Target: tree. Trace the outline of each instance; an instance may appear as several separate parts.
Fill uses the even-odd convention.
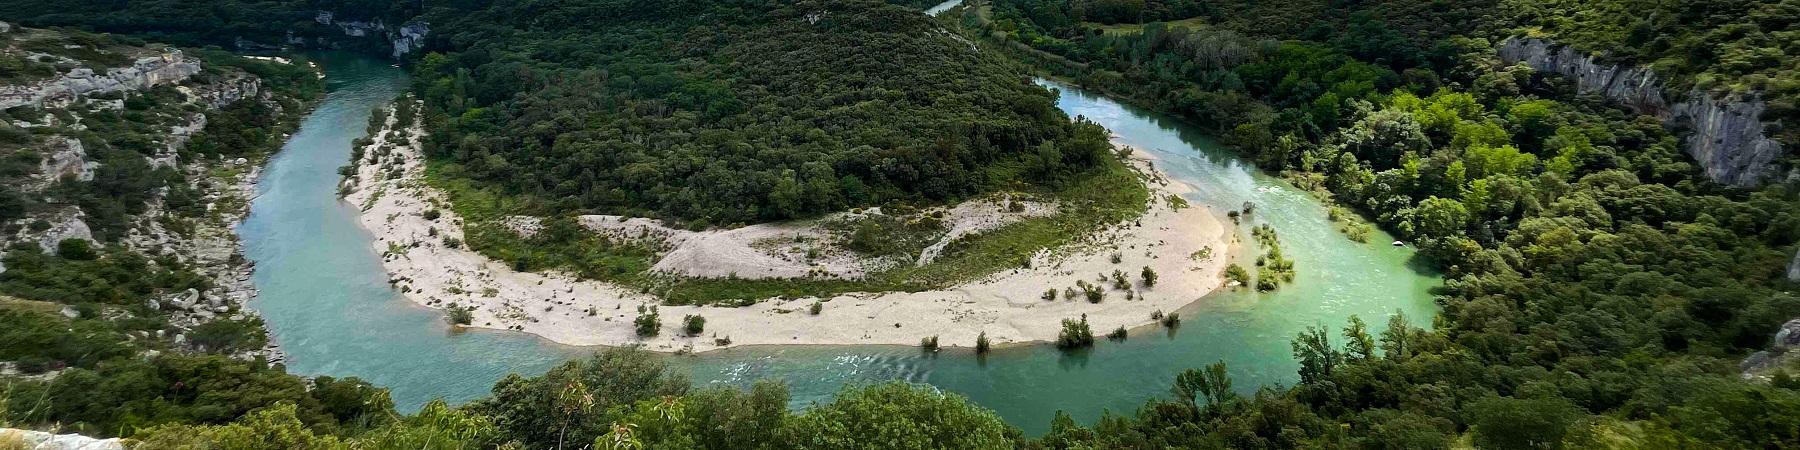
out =
[[[685,315],[683,322],[684,323],[683,330],[687,336],[698,336],[704,331],[705,319],[702,315]]]
[[[1401,359],[1409,357],[1415,349],[1412,343],[1413,329],[1408,322],[1403,312],[1396,311],[1388,320],[1386,329],[1380,333],[1380,343],[1386,359]]]
[[[1312,383],[1321,381],[1330,376],[1333,372],[1343,361],[1343,354],[1331,345],[1326,328],[1309,326],[1292,343],[1293,354],[1299,361],[1301,365],[1300,374],[1303,383]]]
[[[541,376],[532,378],[510,375],[496,383],[490,396],[466,406],[469,411],[491,418],[501,432],[501,440],[515,440],[532,448],[556,448],[559,442],[584,444],[609,431],[612,421],[603,413],[617,407],[625,407],[646,399],[685,394],[691,386],[685,376],[668,368],[665,362],[644,350],[632,348],[609,348],[583,360],[571,361],[551,369]]]
[[[208,448],[227,450],[334,449],[342,444],[334,436],[317,434],[298,418],[296,406],[291,403],[278,403],[269,407],[252,412],[237,422],[223,425],[163,425],[140,432],[137,439],[141,441],[135,448],[153,449]]]
[[[1575,422],[1584,415],[1576,406],[1561,398],[1523,399],[1504,397],[1489,397],[1475,402],[1469,409],[1473,417],[1470,424],[1474,432],[1474,441],[1480,448],[1509,449],[1561,449],[1563,440]]]
[[[804,414],[791,420],[786,441],[799,448],[866,448],[872,445],[887,448],[1011,449],[1016,444],[1011,439],[1019,433],[1007,425],[994,413],[971,404],[963,397],[897,382],[890,382],[861,388],[847,387],[838,393],[832,402],[815,406]]]
[[[1084,313],[1079,321],[1071,319],[1064,319],[1056,344],[1058,348],[1066,350],[1087,347],[1091,347],[1094,343],[1094,337]]]
[[[638,308],[640,315],[633,320],[636,333],[639,337],[653,337],[659,334],[661,325],[657,306],[647,306],[640,305]]]
[[[1177,399],[1191,407],[1197,407],[1195,398],[1203,396],[1206,400],[1206,409],[1216,409],[1236,398],[1228,375],[1225,363],[1221,361],[1206,366],[1204,370],[1188,369],[1177,375],[1172,389]]]
[[[1144,266],[1142,269],[1140,274],[1143,285],[1147,288],[1154,287],[1157,281],[1158,277],[1157,273],[1153,269],[1148,266]]]
[[[1376,349],[1375,340],[1368,334],[1365,323],[1355,315],[1349,317],[1349,325],[1342,331],[1346,340],[1345,353],[1351,361],[1369,360],[1374,358]]]
[[[1441,238],[1463,234],[1469,215],[1463,203],[1455,200],[1435,197],[1431,197],[1420,203],[1415,215],[1418,224],[1415,228],[1421,237],[1430,238]]]

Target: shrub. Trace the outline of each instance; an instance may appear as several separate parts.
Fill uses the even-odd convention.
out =
[[[1179,313],[1170,313],[1165,315],[1160,319],[1160,323],[1165,327],[1172,328],[1179,326],[1181,321]]]
[[[457,305],[453,305],[446,309],[446,321],[451,325],[456,326],[469,325],[472,321],[472,308]]]
[[[57,246],[57,256],[67,259],[84,261],[98,259],[98,253],[94,250],[90,241],[84,239],[73,238],[60,241]]]
[[[1238,264],[1233,263],[1227,266],[1225,274],[1227,280],[1236,282],[1240,285],[1249,285],[1251,280],[1248,271]]]
[[[1094,344],[1094,338],[1086,316],[1084,313],[1079,320],[1066,319],[1062,320],[1062,329],[1059,334],[1056,344],[1059,349],[1067,350],[1079,348],[1090,347]]]
[[[991,347],[991,343],[984,330],[984,332],[979,333],[975,346],[975,350],[977,354],[984,354],[988,353]]]
[[[933,335],[921,339],[920,345],[924,350],[931,351],[935,351],[939,348],[938,337],[939,336]]]
[[[1158,275],[1153,269],[1148,266],[1144,266],[1140,274],[1143,286],[1147,288],[1152,287],[1157,283]]]
[[[440,211],[436,209],[431,209],[424,212],[420,215],[427,220],[433,221],[437,220],[441,215]]]
[[[822,311],[823,305],[822,301],[814,301],[809,308],[809,315],[819,315]]]
[[[1107,334],[1107,339],[1115,341],[1123,341],[1127,339],[1128,333],[1127,329],[1123,326],[1121,326]]]
[[[688,336],[697,336],[704,331],[705,319],[702,315],[688,315],[684,317],[684,330]]]
[[[659,312],[657,306],[652,306],[646,307],[641,304],[638,308],[639,316],[634,319],[634,325],[638,336],[643,337],[653,337],[658,335],[660,330]]]
[[[1089,302],[1097,304],[1103,301],[1105,293],[1098,286],[1089,286],[1084,288],[1086,297]]]

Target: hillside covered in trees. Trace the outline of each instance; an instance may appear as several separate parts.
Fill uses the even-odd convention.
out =
[[[5,390],[6,425],[75,424],[99,434],[135,434],[161,447],[218,445],[230,448],[469,448],[516,444],[530,448],[840,448],[855,443],[896,448],[1756,448],[1800,447],[1800,391],[1791,362],[1746,373],[1740,363],[1800,310],[1795,282],[1783,274],[1800,241],[1800,194],[1792,184],[1740,190],[1711,183],[1678,147],[1682,132],[1573,89],[1569,80],[1498,61],[1494,46],[1507,36],[1547,36],[1620,62],[1652,66],[1677,84],[1762,93],[1771,103],[1771,123],[1792,115],[1795,1],[1319,1],[995,0],[969,3],[964,42],[890,8],[867,4],[536,1],[432,10],[443,55],[416,61],[439,139],[433,150],[463,175],[552,212],[629,211],[713,223],[768,220],[881,201],[954,199],[1007,181],[1005,169],[1073,163],[1080,154],[1038,159],[1012,152],[1068,137],[1045,94],[1028,88],[1006,60],[982,54],[959,65],[916,67],[977,44],[997,48],[1048,73],[1184,118],[1220,136],[1257,164],[1415,243],[1445,274],[1439,318],[1397,317],[1302,333],[1292,345],[1301,368],[1297,385],[1235,390],[1221,365],[1181,373],[1165,398],[1087,426],[1059,416],[1046,436],[1027,439],[961,399],[891,385],[856,389],[803,413],[789,413],[779,386],[698,391],[643,355],[622,350],[495,386],[493,396],[459,409],[434,404],[412,417],[394,414],[377,390],[352,380],[305,380],[217,356],[116,357],[106,364],[69,358],[74,368],[55,379],[20,382]],[[39,332],[64,349],[109,335],[46,321]],[[861,45],[896,53],[892,60],[833,57],[839,47]],[[1076,174],[1066,170],[1028,178],[1049,185]],[[967,87],[1022,86],[971,95]],[[863,38],[838,41],[821,26]]]
[[[914,10],[872,1],[681,1],[659,2],[541,1],[433,11],[429,18],[449,47],[418,62],[418,89],[426,103],[431,155],[457,165],[452,171],[530,201],[536,214],[592,212],[655,216],[706,225],[787,219],[894,201],[942,203],[1018,182],[1053,187],[1079,175],[1101,155],[1094,146],[1066,145],[1074,126],[1054,107],[1052,94],[1031,84],[1018,67],[935,24]]]
[[[1071,446],[1283,448],[1296,447],[1435,448],[1464,435],[1483,448],[1723,446],[1729,448],[1796,445],[1791,417],[1800,397],[1784,374],[1772,382],[1741,382],[1739,360],[1769,345],[1769,335],[1800,311],[1786,268],[1800,240],[1800,194],[1793,185],[1734,190],[1708,182],[1678,144],[1682,133],[1593,96],[1579,96],[1568,79],[1497,60],[1494,45],[1517,32],[1569,38],[1577,47],[1608,51],[1614,60],[1649,64],[1681,84],[1730,83],[1771,96],[1769,119],[1780,120],[1781,84],[1791,82],[1795,30],[1776,4],[1749,14],[1750,1],[1714,9],[1656,6],[1647,15],[1628,12],[1636,2],[1437,2],[1422,10],[1388,2],[1282,4],[1243,2],[1204,11],[1180,24],[1147,23],[1138,32],[1112,32],[1077,1],[999,0],[981,3],[960,21],[1052,73],[1176,115],[1212,131],[1262,166],[1407,238],[1446,273],[1446,285],[1436,292],[1444,309],[1430,332],[1394,323],[1377,338],[1361,326],[1304,333],[1294,343],[1303,381],[1289,390],[1266,389],[1249,398],[1197,389],[1175,402],[1153,402],[1131,419],[1103,420],[1094,430],[1062,422],[1047,440]],[[1623,40],[1608,30],[1635,29],[1647,35]],[[1680,51],[1736,57],[1675,59]],[[1608,23],[1643,19],[1623,28]]]

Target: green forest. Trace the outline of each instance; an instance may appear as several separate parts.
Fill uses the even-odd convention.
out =
[[[426,56],[414,68],[416,89],[427,102],[428,154],[456,167],[453,171],[522,200],[521,210],[534,214],[605,213],[660,217],[696,227],[798,218],[892,202],[941,203],[1015,184],[1057,187],[1086,173],[1103,155],[1066,145],[1075,128],[1054,106],[1052,94],[1031,84],[1014,64],[938,27],[915,10],[865,1],[825,2],[725,1],[618,2],[573,0],[491,4],[479,9],[433,11],[429,17],[455,49]],[[1041,156],[1041,145],[1070,150]]]
[[[210,355],[133,356],[158,346],[120,338],[127,331],[63,318],[23,300],[0,310],[0,339],[0,358],[71,367],[56,378],[10,380],[0,392],[0,426],[61,425],[78,432],[139,438],[145,448],[1366,448],[1800,448],[1800,386],[1786,370],[1746,381],[1738,364],[1800,310],[1800,294],[1783,273],[1800,243],[1800,187],[1729,188],[1709,182],[1679,145],[1684,133],[1591,96],[1576,95],[1569,80],[1496,60],[1493,47],[1510,36],[1548,37],[1617,62],[1652,66],[1679,92],[1693,87],[1768,100],[1767,122],[1794,167],[1800,76],[1800,0],[1407,1],[978,0],[942,19],[962,35],[941,34],[913,11],[875,2],[526,1],[330,5],[397,19],[422,14],[440,31],[412,65],[439,169],[541,215],[601,212],[653,215],[701,227],[806,217],[859,205],[946,202],[1018,183],[1048,190],[1078,185],[1104,153],[1054,152],[1082,134],[1024,74],[1026,68],[1173,115],[1206,129],[1259,165],[1413,243],[1444,275],[1438,317],[1353,318],[1344,329],[1312,328],[1292,340],[1299,376],[1292,386],[1233,386],[1222,363],[1176,375],[1166,395],[1087,425],[1059,413],[1045,436],[1028,437],[962,397],[904,384],[858,386],[800,412],[789,411],[786,388],[769,381],[747,388],[698,388],[643,351],[613,349],[534,377],[508,376],[486,398],[458,408],[435,402],[412,416],[396,413],[382,390],[357,380],[301,379],[260,364]],[[208,42],[207,30],[276,30],[311,17],[312,4],[229,2],[215,8],[167,1],[81,3],[109,14],[71,15],[7,1],[0,14],[71,26]],[[24,251],[8,255],[7,267],[79,267],[91,276],[60,285],[4,275],[0,288],[20,297],[125,303],[158,285],[190,282],[179,270],[128,278],[144,262],[103,252],[73,263]]]
[[[1097,24],[1110,22],[1077,2],[1001,0],[973,9],[960,21],[1054,75],[1180,116],[1209,129],[1262,166],[1335,203],[1353,208],[1398,235],[1415,241],[1445,273],[1446,285],[1435,292],[1443,311],[1430,332],[1395,323],[1376,340],[1360,327],[1304,333],[1293,344],[1303,380],[1290,389],[1266,389],[1249,398],[1222,392],[1201,403],[1151,404],[1133,417],[1102,421],[1093,430],[1064,423],[1046,439],[1073,446],[1282,448],[1299,447],[1436,448],[1471,430],[1478,448],[1722,446],[1728,448],[1796,445],[1795,424],[1764,415],[1800,406],[1792,382],[1746,383],[1735,379],[1740,358],[1765,346],[1777,325],[1800,312],[1800,300],[1782,274],[1800,236],[1800,197],[1790,185],[1738,191],[1708,183],[1679,147],[1677,133],[1596,99],[1574,95],[1569,81],[1496,61],[1492,45],[1517,30],[1557,37],[1628,62],[1643,62],[1690,84],[1724,83],[1770,95],[1792,81],[1793,8],[1732,16],[1755,2],[1720,2],[1709,22],[1679,21],[1656,13],[1636,26],[1668,38],[1657,44],[1604,33],[1600,18],[1647,17],[1621,12],[1642,2],[1433,3],[1426,12],[1370,1],[1347,7],[1242,2],[1201,13],[1203,26],[1150,23],[1134,34],[1107,33]],[[1711,51],[1738,55],[1788,51],[1787,57],[1690,59],[1672,67],[1672,54]],[[1308,26],[1270,26],[1288,20]]]

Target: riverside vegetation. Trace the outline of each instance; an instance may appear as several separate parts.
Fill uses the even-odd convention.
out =
[[[950,285],[1021,264],[1040,248],[1052,248],[1141,212],[1147,195],[1131,170],[1116,160],[1103,129],[1086,122],[1071,122],[1055,108],[1052,94],[1030,83],[1014,63],[941,29],[916,11],[867,2],[677,2],[628,6],[605,2],[560,2],[556,8],[499,4],[442,17],[457,41],[481,43],[425,55],[412,70],[423,101],[431,182],[445,190],[468,225],[468,246],[521,270],[563,270],[652,292],[672,304],[728,304],[774,297],[824,296],[846,292],[913,291]],[[647,271],[657,253],[643,243],[599,237],[576,224],[573,215],[602,213],[654,217],[692,229],[812,217],[856,207],[886,205],[892,210],[952,202],[1000,189],[1044,195],[1061,203],[1063,213],[1007,226],[955,243],[930,265],[897,267],[855,279],[676,278]],[[857,225],[846,248],[875,255],[904,251],[908,226]],[[501,220],[516,215],[547,217],[543,232],[522,239]],[[883,58],[854,57],[860,52],[877,52]]]
[[[991,415],[959,399],[895,384],[858,388],[800,414],[789,413],[779,385],[696,391],[639,353],[617,350],[533,378],[511,377],[496,385],[494,396],[459,409],[433,404],[413,416],[399,416],[380,408],[378,389],[304,387],[307,381],[237,363],[216,364],[237,372],[224,387],[191,383],[207,373],[174,362],[229,359],[171,355],[100,365],[131,374],[91,378],[74,369],[51,381],[18,381],[7,389],[8,424],[87,423],[125,417],[151,428],[121,427],[118,419],[90,428],[96,434],[129,434],[172,447],[188,444],[231,448],[482,447],[514,442],[527,447],[667,448],[840,447],[858,444],[899,448],[1447,448],[1457,444],[1486,448],[1779,448],[1800,446],[1800,386],[1783,374],[1745,381],[1735,364],[1800,308],[1782,268],[1800,238],[1800,200],[1792,185],[1736,190],[1711,183],[1678,151],[1678,135],[1653,121],[1574,94],[1564,80],[1497,63],[1493,41],[1522,31],[1551,36],[1624,61],[1651,64],[1681,83],[1792,94],[1793,0],[1646,3],[1629,1],[1247,2],[976,0],[944,20],[965,26],[970,38],[1090,87],[1167,111],[1211,129],[1261,164],[1417,243],[1448,280],[1437,293],[1444,310],[1429,331],[1396,314],[1378,332],[1356,319],[1344,331],[1315,328],[1296,337],[1292,349],[1301,369],[1296,386],[1234,390],[1221,365],[1181,373],[1166,399],[1154,399],[1130,416],[1109,415],[1090,427],[1059,414],[1046,436],[1025,440]],[[51,404],[95,405],[50,416],[20,415]],[[544,46],[537,53],[561,56],[580,48]],[[1792,105],[1771,114],[1777,122],[1792,114]],[[160,372],[141,368],[148,363],[178,368]],[[1776,134],[1792,149],[1793,134]]]
[[[1600,51],[1619,61],[1649,63],[1680,83],[1709,83],[1772,94],[1792,88],[1791,57],[1755,57],[1792,45],[1795,14],[1770,2],[1711,2],[1651,8],[1656,14],[1623,13],[1631,2],[1447,2],[1423,10],[1407,2],[1221,3],[1197,13],[1185,24],[1144,23],[1138,32],[1122,33],[1087,24],[1118,21],[1081,1],[1000,0],[974,3],[952,20],[1049,72],[1207,126],[1260,165],[1419,244],[1423,256],[1445,270],[1446,286],[1435,291],[1444,309],[1430,332],[1397,321],[1375,341],[1357,322],[1340,333],[1317,328],[1295,340],[1301,383],[1197,407],[1152,403],[1132,419],[1105,419],[1093,429],[1062,423],[1045,439],[1071,445],[1148,447],[1443,446],[1460,438],[1492,448],[1639,445],[1781,446],[1800,439],[1772,410],[1791,411],[1800,403],[1791,383],[1741,382],[1736,361],[1767,344],[1772,331],[1800,309],[1782,268],[1800,238],[1800,196],[1792,185],[1734,190],[1710,183],[1680,151],[1678,133],[1594,98],[1574,96],[1567,80],[1498,62],[1492,43],[1523,30]],[[1103,2],[1152,9],[1180,2]],[[1666,56],[1683,51],[1696,56],[1673,64]],[[1232,268],[1231,277],[1248,284],[1250,273]]]

